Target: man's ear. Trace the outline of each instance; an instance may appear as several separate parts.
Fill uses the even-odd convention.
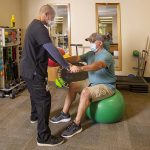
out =
[[[48,12],[47,12],[43,14],[46,16],[48,16]]]
[[[101,47],[103,44],[103,42],[102,41],[98,41],[98,43]]]
[[[48,16],[48,13],[44,13],[43,16],[46,20]]]

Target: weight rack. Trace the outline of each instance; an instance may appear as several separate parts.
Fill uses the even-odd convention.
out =
[[[20,77],[19,67],[22,50],[21,41],[21,29],[9,28],[0,28],[0,97],[2,98],[8,96],[11,98],[15,98],[16,94],[25,89],[25,83]]]

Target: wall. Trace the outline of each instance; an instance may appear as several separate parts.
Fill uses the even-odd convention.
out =
[[[112,23],[112,35],[113,43],[118,43],[118,39],[117,26],[117,17],[115,16],[113,16]]]
[[[68,34],[68,17],[66,16],[62,16],[64,17],[63,20],[63,34]]]
[[[16,25],[16,27],[21,27],[21,1],[19,0],[0,0],[0,26],[10,26],[10,23],[11,15],[15,15]]]
[[[136,65],[136,59],[132,57],[132,50],[137,49],[141,50],[145,48],[147,35],[148,36],[150,33],[150,19],[148,19],[148,14],[150,14],[150,10],[149,8],[150,4],[150,0],[143,0],[141,3],[141,0],[107,0],[31,0],[22,0],[22,18],[23,28],[25,29],[26,27],[34,17],[36,17],[37,13],[39,9],[43,4],[52,3],[70,3],[71,17],[71,39],[72,43],[81,43],[86,46],[88,46],[88,43],[84,41],[85,37],[88,37],[91,33],[96,31],[96,24],[95,7],[95,3],[108,2],[120,2],[121,10],[121,22],[122,44],[122,71],[116,71],[116,74],[125,75],[127,75],[131,73],[135,73],[135,71],[131,68]],[[146,76],[150,76],[150,70],[148,67],[150,65],[150,61],[148,61],[147,67],[145,75]]]

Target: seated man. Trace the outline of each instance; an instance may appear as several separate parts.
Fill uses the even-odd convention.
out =
[[[116,80],[114,72],[114,61],[111,54],[106,50],[103,47],[103,42],[104,40],[102,36],[97,33],[93,33],[90,37],[86,39],[86,40],[90,42],[91,51],[88,52],[80,56],[78,56],[72,57],[72,61],[82,61],[87,63],[87,65],[80,67],[75,67],[71,69],[72,72],[87,71],[88,73],[88,81],[82,81],[74,82],[69,85],[69,88],[67,96],[66,96],[64,105],[63,109],[59,114],[54,117],[50,118],[50,122],[55,123],[63,122],[67,122],[71,120],[71,118],[69,114],[69,110],[72,103],[75,100],[77,93],[81,93],[80,98],[79,104],[76,117],[74,121],[70,124],[62,134],[61,136],[66,138],[71,137],[76,134],[82,131],[81,122],[81,120],[87,108],[90,104],[91,101],[95,101],[108,97],[112,96],[115,92],[115,84]]]

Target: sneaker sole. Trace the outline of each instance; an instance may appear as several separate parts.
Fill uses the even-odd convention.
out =
[[[37,123],[37,121],[30,121],[31,124]]]
[[[54,144],[50,144],[38,143],[37,141],[37,145],[40,146],[47,146],[52,147],[60,145],[65,142],[63,141],[65,140],[61,141],[60,143]]]
[[[68,122],[72,119],[70,118],[66,119],[65,119],[55,122],[51,120],[49,121],[52,123],[57,123],[55,124],[63,122]]]
[[[82,132],[83,129],[82,128],[75,133],[71,135],[67,136],[61,135],[62,137],[67,138],[73,137],[75,135],[81,132]]]

